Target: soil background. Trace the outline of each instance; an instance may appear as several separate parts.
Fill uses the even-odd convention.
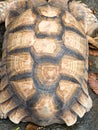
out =
[[[93,101],[93,106],[90,112],[86,113],[84,117],[81,119],[79,118],[76,124],[70,127],[68,127],[64,124],[65,125],[61,125],[55,124],[42,129],[43,130],[98,130],[98,94],[97,96],[94,92],[93,93],[91,89],[89,89],[90,94]],[[23,123],[17,124],[19,125],[14,124],[7,119],[5,120],[0,120],[0,130],[25,130],[25,128],[28,123]],[[98,0],[80,0],[83,2],[87,4],[91,9],[96,11],[96,14],[95,14],[98,19]],[[93,67],[89,69],[89,71],[96,72],[98,73],[98,57],[92,57],[94,56],[90,57],[91,62],[92,60],[93,66]],[[1,24],[0,25],[0,55],[1,53],[2,44],[4,32],[5,30],[4,23],[3,23]]]

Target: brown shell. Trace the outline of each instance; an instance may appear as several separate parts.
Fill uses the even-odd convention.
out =
[[[2,64],[1,68],[2,72],[1,74],[0,99],[0,105],[2,113],[6,115],[15,123],[29,121],[42,126],[49,125],[55,123],[65,123],[69,126],[74,124],[77,120],[77,116],[82,117],[86,112],[90,110],[92,103],[91,99],[88,94],[87,83],[88,76],[87,72],[88,68],[88,45],[85,33],[80,24],[73,15],[72,15],[67,11],[62,10],[62,9],[52,5],[48,4],[44,4],[35,8],[33,7],[27,8],[22,11],[11,10],[6,20],[6,24],[7,28],[3,44]]]
[[[98,95],[98,74],[94,73],[90,73],[89,76],[89,83],[92,90]]]

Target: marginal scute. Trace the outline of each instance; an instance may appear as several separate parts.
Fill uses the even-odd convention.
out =
[[[91,109],[92,105],[92,101],[90,97],[91,96],[88,96],[83,93],[82,92],[79,98],[78,96],[78,99],[79,103],[85,107],[87,112]]]
[[[87,42],[85,38],[83,38],[74,32],[72,31],[65,31],[63,37],[64,45],[68,48],[78,53],[83,55],[85,58],[86,55],[86,50],[87,52],[86,48],[87,50],[86,44]]]
[[[25,48],[33,46],[33,45],[35,41],[35,35],[33,30],[27,30],[23,31],[20,31],[13,34],[11,32],[8,37],[7,45],[6,45],[9,52],[13,50],[18,49]]]
[[[2,60],[5,61],[6,59],[6,55],[7,57],[6,53],[6,49],[3,49],[2,52]]]
[[[77,81],[80,81],[80,77],[84,75],[84,62],[78,59],[71,56],[64,55],[60,63],[60,73],[64,75],[68,75],[67,76],[75,78]]]
[[[86,68],[88,71],[88,67],[89,63],[88,64],[89,61],[87,56],[86,61]],[[88,54],[87,55],[88,57]]]
[[[46,55],[49,56],[47,55],[54,57],[56,57],[57,54],[60,53],[61,49],[60,46],[60,42],[59,42],[55,39],[47,38],[43,38],[45,39],[36,39],[33,45],[34,50],[37,55],[40,56]]]
[[[5,32],[4,40],[2,45],[2,49],[3,51],[6,50],[7,40],[8,36],[7,38],[8,34]]]
[[[15,102],[16,98],[15,100],[15,97],[14,97],[9,100],[1,104],[0,103],[1,107],[1,110],[6,116],[8,113],[9,112],[18,106],[18,103]]]
[[[39,14],[47,17],[55,17],[59,15],[60,14],[60,10],[57,8],[53,7],[49,5],[45,6],[42,6],[38,8],[38,12],[41,13]]]
[[[0,91],[0,103],[2,103],[8,100],[12,97],[13,93],[9,93],[8,89],[7,88],[2,91]]]
[[[25,109],[20,106],[21,107],[17,108],[13,111],[11,111],[13,112],[9,114],[9,119],[16,124],[17,124],[24,118],[28,115]]]
[[[88,81],[88,71],[86,70],[84,74],[84,78],[87,83]]]
[[[76,95],[76,93],[80,86],[78,86],[80,85],[73,82],[64,80],[61,80],[59,83],[59,85],[56,91],[56,93],[58,96],[63,102],[67,104],[73,97],[73,95]]]
[[[35,107],[31,109],[35,110],[35,114],[39,116],[39,120],[40,118],[43,119],[41,118],[46,119],[50,119],[55,116],[58,110],[57,111],[57,107],[55,103],[52,95],[50,95],[46,94],[48,95],[42,94],[39,99],[34,106]]]
[[[85,80],[83,80],[82,84],[82,88],[85,94],[89,96],[87,84]]]
[[[0,69],[2,70],[0,71],[1,77],[5,75],[6,73],[6,65],[3,65],[3,67],[2,65]]]
[[[45,34],[50,35],[59,35],[61,32],[62,27],[61,26],[58,19],[52,19],[54,20],[50,19],[40,19],[36,25],[36,28],[37,34],[43,34],[47,35]]]
[[[30,78],[26,78],[28,79],[24,79],[15,81],[11,81],[11,83],[13,87],[14,90],[15,88],[15,92],[16,90],[21,98],[22,96],[23,101],[24,99],[25,101],[30,99],[36,92],[35,86],[33,80]]]
[[[7,64],[8,70],[7,71],[11,74],[9,76],[11,77],[18,74],[24,73],[28,73],[32,72],[32,68],[34,60],[33,62],[33,60],[28,52],[21,52],[23,53],[19,53],[16,55],[15,53],[11,55],[9,55],[8,59],[7,57],[8,63]]]
[[[61,119],[63,119],[68,126],[70,126],[74,124],[75,124],[75,123],[77,120],[77,116],[74,114],[69,110],[65,110],[62,116],[61,115]]]
[[[54,64],[48,63],[43,63],[45,64],[40,64],[37,69],[37,77],[42,84],[45,85],[53,85],[59,78],[59,66]]]
[[[2,91],[8,84],[8,80],[7,76],[4,76],[1,80],[0,90]]]
[[[72,109],[81,119],[83,117],[86,112],[86,109],[81,105],[79,103],[75,103],[72,107]]]
[[[1,107],[1,103],[0,105],[0,119],[6,119],[7,117],[7,115],[2,112]]]
[[[21,122],[32,122],[32,117],[28,116],[27,116],[21,120],[23,121]]]

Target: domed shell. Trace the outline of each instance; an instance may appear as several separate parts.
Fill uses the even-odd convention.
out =
[[[1,75],[0,98],[0,106],[3,113],[9,117],[12,122],[17,123],[22,122],[29,121],[42,126],[49,125],[55,123],[65,123],[69,126],[74,124],[77,120],[77,116],[82,117],[86,112],[90,110],[92,103],[91,99],[88,93],[87,85],[88,73],[87,75],[88,65],[88,45],[86,37],[84,30],[81,25],[70,12],[62,10],[62,9],[57,7],[50,4],[44,4],[37,7],[28,8],[20,12],[15,10],[11,11],[6,19],[6,23],[7,29],[5,35],[3,44],[2,65],[1,67],[2,71]]]

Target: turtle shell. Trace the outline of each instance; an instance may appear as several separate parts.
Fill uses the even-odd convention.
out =
[[[87,83],[88,77],[88,72],[87,74],[88,66],[88,44],[85,32],[80,23],[68,10],[63,10],[63,9],[47,3],[39,6],[35,8],[31,7],[21,11],[11,10],[6,20],[6,30],[4,38],[3,47],[1,73],[0,99],[1,109],[4,114],[9,117],[9,119],[15,123],[29,121],[42,126],[49,125],[55,123],[65,123],[69,126],[74,124],[77,120],[77,116],[82,117],[86,112],[90,110],[92,103],[91,99],[88,93]]]

